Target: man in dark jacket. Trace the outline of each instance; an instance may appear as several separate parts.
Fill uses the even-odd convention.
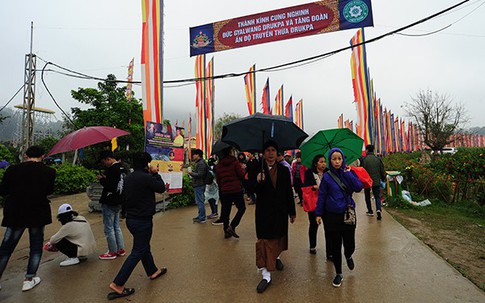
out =
[[[366,156],[362,158],[361,162],[361,166],[365,168],[365,169],[373,180],[372,191],[373,195],[375,199],[377,215],[377,219],[380,220],[382,219],[381,212],[380,184],[380,182],[385,180],[386,175],[383,163],[381,159],[374,155],[374,145],[366,145]],[[367,216],[373,216],[373,212],[371,202],[371,198],[370,194],[371,188],[364,189],[365,199],[367,207]]]
[[[104,232],[106,236],[108,245],[108,252],[105,253],[99,256],[100,259],[105,260],[111,260],[126,254],[124,247],[124,240],[120,225],[120,213],[122,206],[122,201],[123,179],[126,172],[121,163],[116,160],[114,154],[110,151],[103,151],[100,155],[100,161],[106,168],[104,174],[98,175],[97,178],[103,187],[103,190],[100,198],[100,202],[102,205]]]
[[[118,274],[110,285],[110,288],[114,291],[108,295],[109,299],[124,297],[134,293],[134,288],[126,288],[124,286],[137,264],[142,261],[145,272],[148,277],[153,280],[163,275],[167,272],[166,268],[158,268],[155,264],[150,248],[150,243],[153,227],[153,216],[155,213],[155,192],[162,193],[165,191],[165,185],[158,171],[158,166],[148,166],[152,159],[148,153],[144,152],[139,152],[134,155],[134,172],[125,178],[124,191],[124,195],[126,200],[127,216],[126,220],[127,228],[133,236],[133,247],[132,251],[123,264]]]
[[[195,169],[192,171],[190,168],[188,173],[191,178],[192,176],[192,185],[194,189],[196,203],[198,207],[198,216],[192,219],[194,223],[206,223],[206,214],[204,201],[205,183],[205,178],[208,172],[208,166],[203,157],[203,152],[199,149],[195,149],[192,153],[192,159],[195,164]]]
[[[6,198],[3,210],[4,214],[2,226],[7,227],[3,241],[0,247],[0,279],[5,269],[9,259],[16,247],[25,229],[28,228],[29,232],[30,246],[30,252],[27,270],[23,284],[22,291],[28,291],[40,283],[41,279],[36,274],[41,260],[44,237],[44,229],[45,225],[52,223],[50,203],[46,196],[53,194],[56,171],[52,168],[47,166],[42,163],[44,156],[44,149],[39,146],[30,146],[25,153],[25,162],[8,167],[0,185],[0,194]]]
[[[276,161],[278,147],[275,141],[269,141],[264,144],[264,172],[257,175],[255,184],[255,188],[258,199],[256,206],[256,215],[255,213],[257,238],[256,247],[256,264],[258,269],[262,271],[263,278],[257,286],[257,292],[262,294],[271,282],[271,276],[270,272],[276,270],[283,270],[284,266],[279,257],[282,251],[288,250],[288,220],[293,224],[296,218],[296,213],[293,193],[291,185],[290,173],[288,169]]]

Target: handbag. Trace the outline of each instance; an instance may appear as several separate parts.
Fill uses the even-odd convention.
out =
[[[349,202],[348,197],[347,189],[346,185],[342,183],[342,181],[329,170],[328,173],[337,184],[343,192],[347,200],[347,205],[344,214],[344,218],[343,220],[344,224],[351,225],[356,225],[356,214],[355,209],[351,203]]]
[[[350,203],[348,204],[347,205],[346,210],[344,214],[344,220],[343,222],[348,225],[355,225],[356,223],[356,214],[355,209]]]
[[[355,173],[360,181],[362,182],[363,186],[364,189],[371,188],[373,185],[373,180],[365,169],[364,167],[358,167],[350,166],[350,169],[355,172]]]
[[[315,211],[318,198],[318,190],[314,190],[312,186],[305,186],[307,187],[302,187],[303,200],[302,204],[304,212],[310,212]]]

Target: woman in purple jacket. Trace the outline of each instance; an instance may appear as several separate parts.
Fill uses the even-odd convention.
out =
[[[362,183],[355,174],[346,165],[343,152],[338,147],[330,150],[328,158],[330,171],[325,173],[319,187],[319,195],[317,205],[315,212],[316,218],[318,224],[324,223],[325,231],[329,233],[331,245],[333,261],[336,272],[336,276],[331,284],[335,287],[340,287],[343,279],[341,248],[343,243],[345,256],[349,270],[354,270],[354,263],[352,256],[355,250],[355,231],[356,225],[349,225],[344,223],[344,215],[348,202],[355,208],[355,202],[352,198],[352,193],[361,191],[363,187]],[[343,183],[344,187],[342,190],[330,174],[331,173]]]

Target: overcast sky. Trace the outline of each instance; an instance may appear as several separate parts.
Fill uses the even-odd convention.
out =
[[[100,77],[113,73],[120,79],[127,78],[127,66],[131,58],[135,57],[134,80],[140,80],[141,19],[141,0],[89,0],[77,1],[55,0],[24,0],[4,2],[0,11],[2,71],[0,75],[0,106],[4,105],[23,83],[25,54],[29,53],[30,33],[30,22],[34,21],[34,35],[33,52],[43,59],[74,70]],[[453,101],[464,105],[470,118],[469,127],[485,127],[485,9],[484,0],[472,0],[459,9],[406,31],[405,34],[423,34],[435,31],[452,24],[449,28],[432,35],[417,37],[395,35],[367,45],[367,57],[376,92],[383,105],[399,116],[406,117],[402,106],[422,88],[450,96]],[[291,94],[295,103],[303,98],[305,131],[311,133],[320,129],[337,127],[337,118],[342,112],[345,119],[358,120],[353,100],[350,66],[350,50],[308,65],[276,72],[256,74],[257,97],[259,101],[266,78],[270,77],[271,99],[273,103],[278,88],[283,84],[285,104]],[[262,1],[258,0],[232,1],[207,0],[203,1],[186,0],[182,1],[164,1],[164,80],[194,78],[194,58],[189,58],[189,27],[310,2],[305,0]],[[347,46],[356,29],[341,31],[230,50],[206,55],[208,60],[215,58],[215,75],[247,71],[254,63],[259,69],[321,54]],[[428,16],[461,1],[459,0],[388,0],[372,2],[374,26],[364,29],[368,40]],[[216,81],[216,118],[225,113],[247,114],[243,77]],[[177,120],[187,119],[189,112],[195,113],[195,84],[181,87],[164,89],[164,119]],[[46,72],[45,79],[49,88],[63,109],[69,112],[71,107],[86,107],[70,98],[70,90],[82,87],[95,87],[98,81],[80,80]],[[36,106],[56,110],[56,117],[61,118],[61,114],[42,86],[39,73],[37,79]],[[22,94],[19,94],[10,105],[22,104]],[[141,86],[135,86],[136,97],[141,98]],[[38,59],[37,66],[40,70],[45,63]]]

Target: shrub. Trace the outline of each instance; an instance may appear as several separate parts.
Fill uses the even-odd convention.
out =
[[[56,176],[54,194],[70,194],[77,193],[85,191],[90,184],[96,180],[96,172],[88,169],[82,166],[73,165],[69,163],[65,163],[54,167],[57,172]]]
[[[182,193],[175,194],[171,195],[171,199],[169,205],[168,203],[168,208],[172,208],[185,207],[196,204],[195,203],[195,196],[192,185],[191,184],[191,180],[189,176],[185,174],[184,173],[183,180],[183,184]]]
[[[7,147],[2,144],[0,144],[0,161],[5,160],[9,162],[11,164],[15,164],[16,162],[15,156]],[[3,178],[3,173],[2,176]]]

